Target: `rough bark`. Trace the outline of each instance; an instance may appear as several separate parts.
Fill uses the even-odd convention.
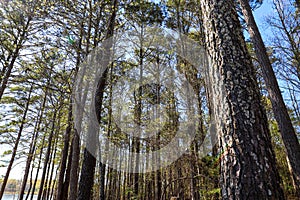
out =
[[[252,12],[251,8],[247,0],[239,0],[242,10],[248,29],[250,36],[254,46],[255,52],[262,69],[263,75],[268,93],[271,101],[274,114],[277,122],[279,126],[280,131],[285,147],[287,155],[287,160],[291,167],[291,172],[293,176],[294,184],[296,191],[300,192],[300,145],[296,134],[291,121],[280,90],[272,67],[266,49],[259,31],[254,18]]]
[[[201,10],[203,14],[206,41],[206,45],[209,61],[209,65],[207,69],[208,79],[208,85],[210,89],[212,105],[212,111],[215,117],[216,133],[218,134],[219,146],[219,152],[223,152],[221,159],[221,176],[220,180],[222,195],[222,199],[284,199],[283,191],[280,185],[281,181],[276,166],[274,153],[271,144],[270,134],[268,127],[267,118],[260,101],[260,96],[255,76],[254,69],[247,51],[245,42],[234,4],[233,0],[201,0]]]

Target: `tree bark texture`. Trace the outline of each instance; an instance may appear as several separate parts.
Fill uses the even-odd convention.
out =
[[[239,20],[232,0],[201,0],[201,7],[205,32],[207,54],[208,52],[209,64],[207,70],[209,91],[211,100],[213,105],[212,110],[215,120],[216,132],[218,135],[221,170],[221,175],[220,182],[222,194],[222,199],[284,199],[283,191],[280,185],[281,180],[279,176],[275,161],[275,156],[271,144],[270,133],[268,129],[268,124],[265,112],[260,102],[260,96],[253,66],[249,55],[248,55]]]
[[[239,0],[241,5],[243,14],[247,25],[250,36],[254,46],[255,52],[262,69],[263,75],[272,105],[273,111],[277,122],[279,126],[280,131],[285,147],[287,155],[287,159],[291,167],[292,171],[293,178],[296,191],[300,192],[300,145],[291,121],[287,110],[276,78],[263,41],[253,16],[251,8],[247,0]]]

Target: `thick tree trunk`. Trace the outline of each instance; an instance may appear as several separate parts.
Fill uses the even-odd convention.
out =
[[[256,55],[260,64],[262,68],[263,76],[268,91],[276,121],[278,123],[280,131],[285,147],[287,155],[287,159],[290,164],[292,171],[293,178],[296,191],[300,192],[300,145],[291,121],[278,85],[277,79],[276,78],[272,67],[265,47],[261,36],[252,13],[248,0],[239,0],[245,20],[247,24],[249,34],[253,43]]]
[[[201,8],[203,15],[207,50],[209,58],[209,66],[207,70],[208,78],[208,85],[210,89],[213,114],[215,119],[216,129],[219,139],[220,152],[222,152],[221,163],[221,181],[222,199],[284,199],[283,191],[280,185],[281,181],[276,167],[275,156],[271,144],[271,140],[266,116],[260,101],[260,96],[255,76],[254,67],[252,66],[250,57],[248,54],[233,0],[201,0]]]
[[[91,200],[92,198],[92,191],[94,180],[94,176],[96,161],[96,159],[85,147],[84,152],[84,158],[82,167],[81,172],[80,180],[79,184],[79,188],[78,192],[79,192],[77,200]]]

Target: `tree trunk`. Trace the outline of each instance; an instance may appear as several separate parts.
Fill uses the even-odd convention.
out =
[[[84,158],[82,167],[81,172],[81,176],[80,176],[78,200],[91,200],[92,198],[92,191],[94,180],[94,176],[96,161],[95,157],[85,148],[84,151]]]
[[[51,191],[55,186],[54,181],[56,180],[53,177],[54,173],[55,165],[56,164],[54,160],[55,160],[57,152],[58,140],[58,139],[57,137],[55,143],[54,148],[54,152],[52,158],[52,163],[51,170],[48,180],[48,187],[44,189],[46,189],[46,199],[49,200],[49,199],[51,200]],[[50,165],[49,168],[50,170]]]
[[[80,178],[79,189],[78,200],[90,200],[92,197],[92,191],[94,180],[94,176],[96,163],[96,159],[92,153],[85,148],[84,151],[84,158],[82,166],[81,174]],[[108,67],[104,72],[97,85],[97,90],[95,96],[95,101],[93,105],[95,110],[98,123],[102,122],[101,121],[101,110],[104,91],[106,83],[106,80],[108,72]],[[113,11],[111,15],[107,31],[104,39],[108,39],[112,37],[114,32],[115,21],[117,9],[117,5],[118,1],[114,0],[113,3]],[[108,66],[109,62],[110,49],[112,44],[108,43],[104,50],[104,54],[103,59],[108,59],[103,62],[104,66]],[[95,146],[96,149],[96,144],[94,144],[94,138],[99,138],[91,136],[93,135],[88,135],[87,141],[87,145]],[[97,133],[93,130],[94,134]],[[93,150],[93,147],[89,148]]]
[[[56,157],[57,147],[58,138],[59,137],[55,137],[54,142],[53,141],[51,149],[53,149],[53,151],[51,151],[49,160],[47,168],[46,177],[44,182],[45,182],[44,184],[42,196],[42,200],[48,200],[48,193],[50,188],[51,188],[52,183],[51,176],[52,178],[55,162],[54,164],[55,155]],[[55,135],[56,136],[57,136],[57,131]]]
[[[72,105],[70,102],[69,106],[68,115],[68,126],[66,129],[65,135],[64,138],[64,147],[62,152],[60,170],[58,179],[57,188],[56,199],[58,200],[62,200],[63,198],[64,191],[63,190],[63,186],[65,175],[67,163],[67,159],[69,152],[69,148],[71,132],[72,114]]]
[[[99,198],[102,200],[103,198],[103,200],[107,199],[105,197],[105,168],[106,168],[104,164],[102,163],[100,163],[99,166],[100,178],[99,183],[100,181],[99,186]]]
[[[32,186],[32,182],[33,178],[32,180],[34,168],[34,164],[32,164],[31,171],[30,172],[30,176],[29,187],[27,191],[27,196],[26,194],[25,200],[29,200],[28,199],[31,193]],[[34,163],[34,159],[33,157],[33,161]],[[22,200],[24,199],[19,199]]]
[[[71,144],[70,151],[70,152],[67,159],[68,159],[68,164],[67,166],[65,178],[63,191],[63,196],[62,200],[68,200],[69,190],[71,178],[72,161],[73,155],[72,157],[73,151],[73,147]]]
[[[82,127],[80,126],[83,124],[79,124],[74,131],[74,133],[72,141],[72,146],[71,144],[72,150],[72,160],[70,174],[71,174],[70,179],[70,194],[69,198],[72,199],[76,199],[78,191],[78,185],[79,173],[78,175],[79,170],[80,150],[80,140],[79,135],[81,132]],[[84,91],[84,94],[81,100],[81,105],[85,104],[87,98],[87,94],[89,86],[89,84],[87,84],[83,91]],[[77,114],[76,112],[79,121],[81,122],[83,117],[83,110],[80,110]]]
[[[268,124],[265,112],[260,102],[260,96],[257,83],[255,79],[255,71],[248,54],[233,0],[201,0],[201,8],[203,15],[207,51],[209,58],[209,66],[207,69],[208,83],[212,105],[212,112],[215,118],[216,132],[218,136],[220,151],[222,152],[221,163],[221,176],[220,180],[223,199],[284,199],[284,195],[280,185],[281,180],[276,166],[275,157],[271,144],[270,133],[268,129]]]
[[[43,170],[41,179],[40,184],[40,186],[38,194],[37,200],[41,200],[42,198],[43,190],[45,182],[47,169],[48,164],[50,160],[50,156],[51,152],[52,142],[54,134],[56,121],[56,118],[58,110],[55,110],[53,115],[52,122],[51,130],[48,139],[48,144],[45,157]]]
[[[69,199],[71,200],[75,200],[77,195],[78,185],[78,173],[80,153],[80,147],[79,136],[77,132],[77,130],[76,129],[72,140],[72,161],[70,175],[71,173],[70,182],[70,190]]]
[[[293,85],[292,87],[293,87],[292,89],[291,87],[288,83],[288,89],[290,98],[292,102],[292,106],[296,117],[296,120],[300,121],[300,109],[298,104],[297,103],[296,94],[294,93],[296,93],[294,89]]]
[[[263,76],[268,91],[276,121],[278,123],[280,131],[285,147],[287,155],[287,160],[291,167],[292,171],[291,171],[293,178],[296,191],[298,191],[300,197],[300,159],[300,145],[291,121],[278,85],[277,79],[276,78],[264,44],[261,36],[252,13],[248,0],[239,0],[242,10],[248,29],[251,39],[253,43],[256,55],[260,64],[262,68]]]
[[[9,66],[4,66],[0,77],[0,101],[2,97],[7,86],[8,81],[11,75],[12,70],[17,59],[19,55],[20,49],[21,49],[23,44],[26,37],[27,32],[31,22],[32,18],[29,16],[24,27],[23,28],[21,33],[20,34],[20,38],[15,39],[14,43],[16,46],[15,50],[13,52],[9,57],[11,56],[11,59],[8,65]],[[5,68],[6,70],[6,71],[4,70]]]
[[[35,192],[36,187],[38,179],[38,177],[41,166],[42,161],[43,149],[45,141],[45,139],[46,135],[44,134],[41,145],[41,148],[39,156],[39,160],[38,162],[36,174],[32,188],[31,197],[30,195],[30,200],[34,200],[33,199]],[[26,197],[26,199],[27,200],[27,198],[29,198],[28,194]],[[34,168],[34,163],[33,166],[32,168]]]
[[[33,159],[34,151],[35,153],[37,139],[40,131],[40,127],[42,120],[43,115],[45,107],[45,105],[47,97],[48,89],[47,89],[44,95],[43,101],[41,106],[40,111],[38,115],[38,118],[36,122],[33,135],[31,141],[29,149],[28,156],[26,162],[22,184],[20,190],[19,200],[23,200],[26,187],[30,169],[31,163]]]
[[[4,194],[5,189],[10,173],[13,166],[13,165],[19,144],[23,130],[24,126],[26,122],[25,120],[26,120],[27,113],[29,109],[30,102],[33,86],[31,86],[28,96],[24,112],[23,114],[21,124],[18,133],[13,150],[12,151],[12,155],[8,166],[7,169],[5,176],[3,180],[3,182],[1,186],[0,194],[0,198],[1,200]]]

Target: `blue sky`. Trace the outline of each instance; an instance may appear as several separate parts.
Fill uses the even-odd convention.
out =
[[[269,35],[270,37],[272,33],[266,24],[265,21],[266,16],[270,15],[274,12],[272,8],[272,0],[264,0],[262,6],[255,10],[254,12],[254,16],[259,29],[261,34],[263,38],[265,43],[267,44],[267,39]]]

